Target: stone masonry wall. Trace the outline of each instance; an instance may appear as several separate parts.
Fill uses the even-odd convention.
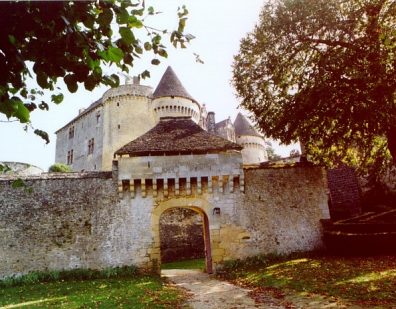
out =
[[[47,174],[46,176],[24,178],[27,187],[12,188],[11,184],[14,179],[4,177],[0,178],[0,277],[37,270],[83,268],[100,268],[125,264],[131,264],[130,255],[126,253],[128,244],[121,235],[129,235],[131,227],[124,225],[123,218],[126,211],[117,200],[116,187],[111,177],[111,173],[100,173]]]
[[[245,169],[245,198],[242,212],[246,220],[245,222],[246,228],[250,231],[251,253],[288,253],[296,251],[309,251],[322,247],[321,231],[322,229],[320,219],[326,219],[330,218],[327,202],[327,187],[325,170],[320,167],[287,167],[283,168]]]
[[[161,262],[160,229],[160,217],[171,209],[188,209],[198,212],[204,220],[203,225],[209,232],[210,247],[214,269],[226,260],[246,257],[258,254],[281,253],[313,250],[322,246],[320,220],[329,218],[327,203],[327,187],[324,169],[317,167],[291,167],[274,169],[244,169],[244,177],[238,180],[244,182],[244,193],[239,184],[213,177],[210,188],[207,179],[202,182],[202,188],[198,188],[196,180],[192,180],[190,190],[182,181],[177,195],[171,181],[165,197],[163,185],[159,182],[155,197],[152,185],[147,181],[143,195],[141,184],[136,183],[133,194],[127,190],[120,192],[119,181],[108,172],[59,174],[45,174],[24,179],[26,187],[12,188],[12,178],[0,176],[0,277],[40,270],[83,268],[101,268],[123,265],[135,265],[146,268],[155,267]]]

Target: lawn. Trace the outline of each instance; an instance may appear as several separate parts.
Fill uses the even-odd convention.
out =
[[[27,284],[0,288],[0,308],[106,308],[180,308],[183,301],[183,296],[181,292],[169,286],[163,284],[159,277],[143,276],[132,278],[118,278],[83,280],[73,280]]]
[[[260,257],[243,261],[236,261],[227,263],[226,267],[219,276],[240,285],[256,288],[274,288],[280,291],[289,290],[307,295],[314,293],[346,300],[357,305],[372,306],[380,306],[384,308],[396,308],[396,256],[350,257],[300,255],[293,257]]]
[[[197,269],[204,270],[205,268],[205,260],[203,257],[202,259],[198,259],[188,260],[178,261],[174,262],[164,263],[161,265],[161,269]]]

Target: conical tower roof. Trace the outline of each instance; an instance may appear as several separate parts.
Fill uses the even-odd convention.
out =
[[[193,101],[193,102],[197,102],[186,90],[176,75],[172,68],[168,66],[158,85],[153,94],[153,98],[166,97],[181,97],[189,99]]]
[[[239,112],[234,122],[235,131],[236,135],[242,136],[241,135],[255,136],[262,137],[250,123],[246,118],[245,116],[240,113]]]

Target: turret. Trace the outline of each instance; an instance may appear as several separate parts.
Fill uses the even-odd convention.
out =
[[[158,123],[161,117],[190,116],[195,123],[199,123],[200,117],[200,106],[196,100],[187,92],[171,67],[169,66],[165,72],[153,94],[152,107]]]
[[[242,154],[243,160],[243,164],[257,164],[268,160],[266,149],[266,144],[263,137],[258,133],[245,117],[239,112],[234,123],[236,138],[236,142],[242,146],[243,146]]]

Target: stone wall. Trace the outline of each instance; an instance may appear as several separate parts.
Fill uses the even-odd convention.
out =
[[[83,268],[101,268],[118,265],[133,264],[131,242],[127,240],[134,226],[128,226],[123,218],[126,217],[127,209],[117,200],[116,187],[111,177],[111,173],[94,173],[48,174],[44,176],[24,178],[26,187],[12,188],[13,178],[0,177],[0,278],[8,275],[24,273],[35,270]]]
[[[257,254],[282,253],[313,250],[322,246],[320,219],[328,219],[326,177],[323,169],[318,167],[291,167],[289,168],[247,169],[237,178],[218,176],[202,177],[200,184],[195,177],[189,183],[185,178],[180,180],[178,190],[175,190],[175,181],[169,180],[167,189],[160,180],[155,186],[152,181],[143,182],[135,181],[124,187],[115,169],[112,176],[110,172],[57,174],[45,174],[24,179],[26,187],[12,188],[13,178],[0,176],[0,277],[37,270],[84,268],[100,268],[123,265],[134,265],[146,268],[157,267],[161,261],[160,230],[160,217],[168,211],[177,208],[188,209],[198,212],[203,220],[204,237],[209,245],[214,268],[218,267],[226,260],[246,257]],[[119,175],[126,175],[126,171],[120,171]]]
[[[330,218],[327,202],[327,191],[326,172],[322,167],[285,167],[283,168],[265,168],[245,169],[245,193],[244,204],[242,212],[246,219],[245,225],[250,232],[251,253],[288,253],[296,251],[309,251],[323,247],[321,219],[326,219]]]

